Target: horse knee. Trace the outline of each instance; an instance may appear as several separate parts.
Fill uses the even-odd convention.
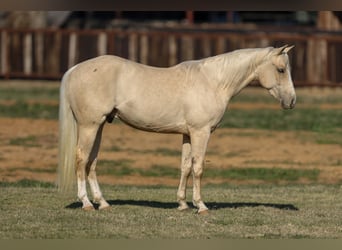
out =
[[[200,159],[196,157],[194,157],[192,158],[193,172],[193,176],[196,178],[201,178],[201,177],[203,173],[203,160]]]
[[[194,168],[193,170],[193,174],[195,178],[201,178],[203,173],[203,168]]]
[[[182,165],[181,171],[182,175],[188,176],[191,172],[191,167],[192,165],[190,161],[188,162],[184,162]]]

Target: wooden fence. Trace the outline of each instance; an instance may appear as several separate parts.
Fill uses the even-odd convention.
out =
[[[342,86],[342,33],[336,32],[332,33],[324,32],[280,32],[274,31],[270,32],[231,30],[130,30],[61,30],[57,29],[23,30],[0,29],[0,77],[7,78],[60,79],[63,73],[72,66],[81,61],[104,54],[112,54],[145,64],[164,67],[173,65],[185,60],[199,59],[241,48],[275,46],[281,46],[285,44],[292,44],[296,46],[290,54],[293,78],[296,85],[315,85]]]

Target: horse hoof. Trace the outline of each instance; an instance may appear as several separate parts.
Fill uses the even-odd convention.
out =
[[[197,213],[200,215],[208,215],[209,214],[209,210],[207,209],[203,210],[199,210]]]
[[[87,207],[83,207],[82,210],[85,211],[93,211],[96,209],[92,206],[85,206]]]
[[[105,206],[101,206],[100,205],[99,210],[109,210],[111,208],[110,205],[103,205]]]
[[[188,206],[179,206],[177,209],[177,210],[182,212],[185,211],[189,211],[190,210]]]
[[[177,209],[179,211],[185,211],[189,209],[189,207],[187,203],[183,200],[179,200],[181,201],[178,201],[179,205]]]

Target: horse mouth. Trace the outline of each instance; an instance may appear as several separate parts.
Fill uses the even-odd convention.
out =
[[[296,99],[294,98],[288,103],[287,103],[283,101],[281,101],[281,104],[282,108],[287,110],[288,109],[293,109],[295,107],[296,103]]]

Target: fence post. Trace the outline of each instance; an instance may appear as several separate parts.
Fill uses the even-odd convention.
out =
[[[137,34],[131,33],[133,34],[130,34],[128,38],[129,38],[129,49],[128,53],[129,55],[129,59],[136,62],[137,60]]]
[[[212,55],[211,52],[211,39],[207,37],[204,37],[202,40],[202,44],[203,48],[202,46],[203,53],[203,57],[208,57]]]
[[[140,62],[144,64],[148,64],[148,39],[147,35],[143,34],[141,37],[140,44]]]
[[[184,55],[185,56],[181,59],[184,60],[192,60],[193,58],[193,39],[189,36],[187,35],[182,38],[182,55]]]
[[[326,83],[327,81],[327,43],[325,40],[321,40],[309,39],[307,45],[307,61],[306,78],[308,82],[317,83]]]
[[[177,45],[175,36],[172,36],[172,34],[169,38],[169,66],[173,66],[174,65],[178,62],[177,59]]]
[[[103,32],[101,32],[98,37],[97,46],[97,54],[99,55],[103,55],[107,54],[107,34]]]
[[[5,76],[8,74],[8,43],[8,36],[6,31],[2,31],[1,34],[1,74]]]
[[[76,47],[77,49],[77,35],[75,33],[71,33],[69,39],[69,50],[68,63],[68,67],[70,68],[76,64],[76,60],[77,52]]]
[[[61,47],[62,39],[62,34],[60,30],[56,30],[56,31],[52,33],[52,39],[50,43],[48,45],[48,52],[46,55],[46,68],[45,70],[51,75],[59,75],[60,73],[60,66],[61,68],[60,62],[61,58],[61,54],[60,54],[62,46]]]
[[[32,33],[25,33],[24,37],[23,56],[23,62],[24,74],[29,75],[31,72],[32,74]]]
[[[34,40],[35,46],[35,52],[36,64],[37,72],[39,73],[43,73],[44,69],[44,40],[43,33],[39,32],[38,31],[35,35],[35,42]]]
[[[221,37],[218,37],[216,43],[216,52],[217,54],[221,54],[224,53],[226,48],[224,47],[226,47],[225,44],[225,39]]]
[[[329,81],[334,82],[338,82],[338,73],[337,64],[337,60],[336,60],[339,55],[337,52],[336,47],[336,45],[331,45],[330,47],[329,45],[328,52],[329,53],[328,55],[329,63],[328,61],[329,70],[327,78],[328,76]]]

